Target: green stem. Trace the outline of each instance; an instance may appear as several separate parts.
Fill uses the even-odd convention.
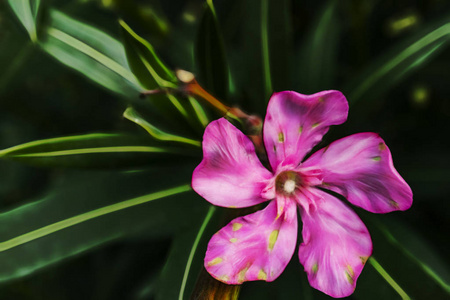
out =
[[[198,232],[190,252],[186,266],[180,290],[179,296],[178,300],[183,300],[184,294],[185,289],[188,277],[192,262],[193,259],[197,248],[201,238],[205,230],[207,225],[212,217],[213,214],[216,208],[214,206],[210,206],[210,207],[204,220]]]
[[[261,34],[262,48],[263,64],[263,68],[265,87],[265,96],[267,102],[272,92],[271,74],[270,67],[269,51],[268,30],[268,8],[269,4],[268,0],[262,0],[261,5]]]
[[[406,293],[394,280],[384,269],[377,261],[373,256],[369,258],[369,262],[374,268],[391,286],[401,297],[401,298],[405,300],[409,300],[411,299]]]

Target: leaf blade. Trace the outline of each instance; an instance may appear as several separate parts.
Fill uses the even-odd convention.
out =
[[[144,136],[124,134],[107,134],[100,133],[96,134],[91,134],[54,138],[29,142],[9,148],[0,151],[0,158],[45,167],[65,167],[88,168],[134,167],[160,163],[177,162],[181,159],[187,159],[199,155],[199,151],[186,147],[182,144],[166,143],[162,144]]]
[[[374,61],[370,65],[347,84],[344,88],[348,96],[350,105],[358,102],[361,98],[372,99],[386,91],[395,83],[405,78],[415,70],[421,66],[449,44],[450,38],[450,24],[447,22],[448,16],[443,20],[429,26],[423,31],[406,40],[401,42],[386,53]]]
[[[38,31],[36,22],[37,22],[38,13],[40,5],[41,0],[7,0],[10,6],[28,33],[32,42],[38,42]]]
[[[220,99],[225,100],[228,98],[229,79],[229,72],[223,40],[220,30],[212,0],[208,0],[205,5],[205,7],[198,31],[194,52],[198,68],[198,80],[205,88],[209,92]]]
[[[42,49],[65,65],[79,72],[93,81],[107,89],[127,97],[136,95],[143,90],[130,70],[126,61],[124,49],[122,44],[102,31],[78,21],[52,8],[49,15],[49,26],[46,30],[46,39],[40,43]]]

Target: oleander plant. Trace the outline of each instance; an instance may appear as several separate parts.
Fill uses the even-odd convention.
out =
[[[450,165],[449,154],[450,106],[450,2],[435,0],[398,1],[376,0],[354,1],[247,0],[7,0],[0,2],[0,274],[0,298],[17,300],[124,299],[143,300],[224,299],[450,299],[450,222]]]

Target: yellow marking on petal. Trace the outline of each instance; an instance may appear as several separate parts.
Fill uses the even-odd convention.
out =
[[[232,238],[229,240],[232,244],[233,243],[237,242],[237,238]]]
[[[390,198],[389,202],[391,206],[397,209],[399,208],[399,206],[397,202],[395,200],[391,199]]]
[[[321,102],[325,102],[324,101],[323,97],[319,97],[318,100],[318,102],[323,103]]]
[[[242,228],[243,224],[241,223],[233,223],[232,228],[233,231],[237,231]]]
[[[318,265],[316,262],[312,267],[312,271],[314,275],[317,273],[318,269]]]
[[[281,143],[285,141],[284,136],[284,135],[281,131],[278,135],[278,141]]]
[[[303,126],[300,126],[299,129],[299,134],[301,134],[303,130]]]
[[[249,268],[250,267],[247,267],[243,269],[239,272],[238,277],[238,282],[241,283],[245,281],[245,277],[247,272]]]
[[[213,259],[214,260],[209,261],[207,265],[209,266],[213,266],[218,264],[222,262],[224,260],[221,257],[217,257]]]
[[[227,208],[238,208],[235,206],[230,206]]]
[[[267,280],[267,275],[263,269],[261,269],[258,274],[257,279],[260,280]]]
[[[277,215],[275,220],[277,220],[282,214],[284,210],[284,206],[281,206],[277,207]]]
[[[315,128],[317,127],[321,124],[319,122],[312,124],[312,126],[310,127]]]
[[[349,265],[347,265],[347,270],[345,271],[348,283],[349,282],[352,286],[354,283],[354,272],[351,266]]]
[[[386,149],[386,145],[383,143],[379,143],[378,147],[380,151],[382,151]]]
[[[381,156],[374,156],[376,157],[372,157],[372,160],[376,161],[380,161],[381,160]]]
[[[269,251],[273,250],[275,244],[277,240],[279,232],[279,230],[275,230],[273,231],[272,231],[269,237],[269,241],[268,248]]]
[[[229,279],[230,280],[229,276],[225,275],[223,275],[218,278],[218,279],[223,282],[228,283]]]
[[[368,257],[362,256],[360,256],[360,259],[363,265],[365,265],[366,261],[367,261]]]

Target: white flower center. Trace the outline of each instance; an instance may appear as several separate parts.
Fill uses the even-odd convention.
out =
[[[296,184],[294,180],[289,179],[285,181],[284,186],[283,188],[286,193],[290,193],[294,192],[295,188],[296,188]]]

